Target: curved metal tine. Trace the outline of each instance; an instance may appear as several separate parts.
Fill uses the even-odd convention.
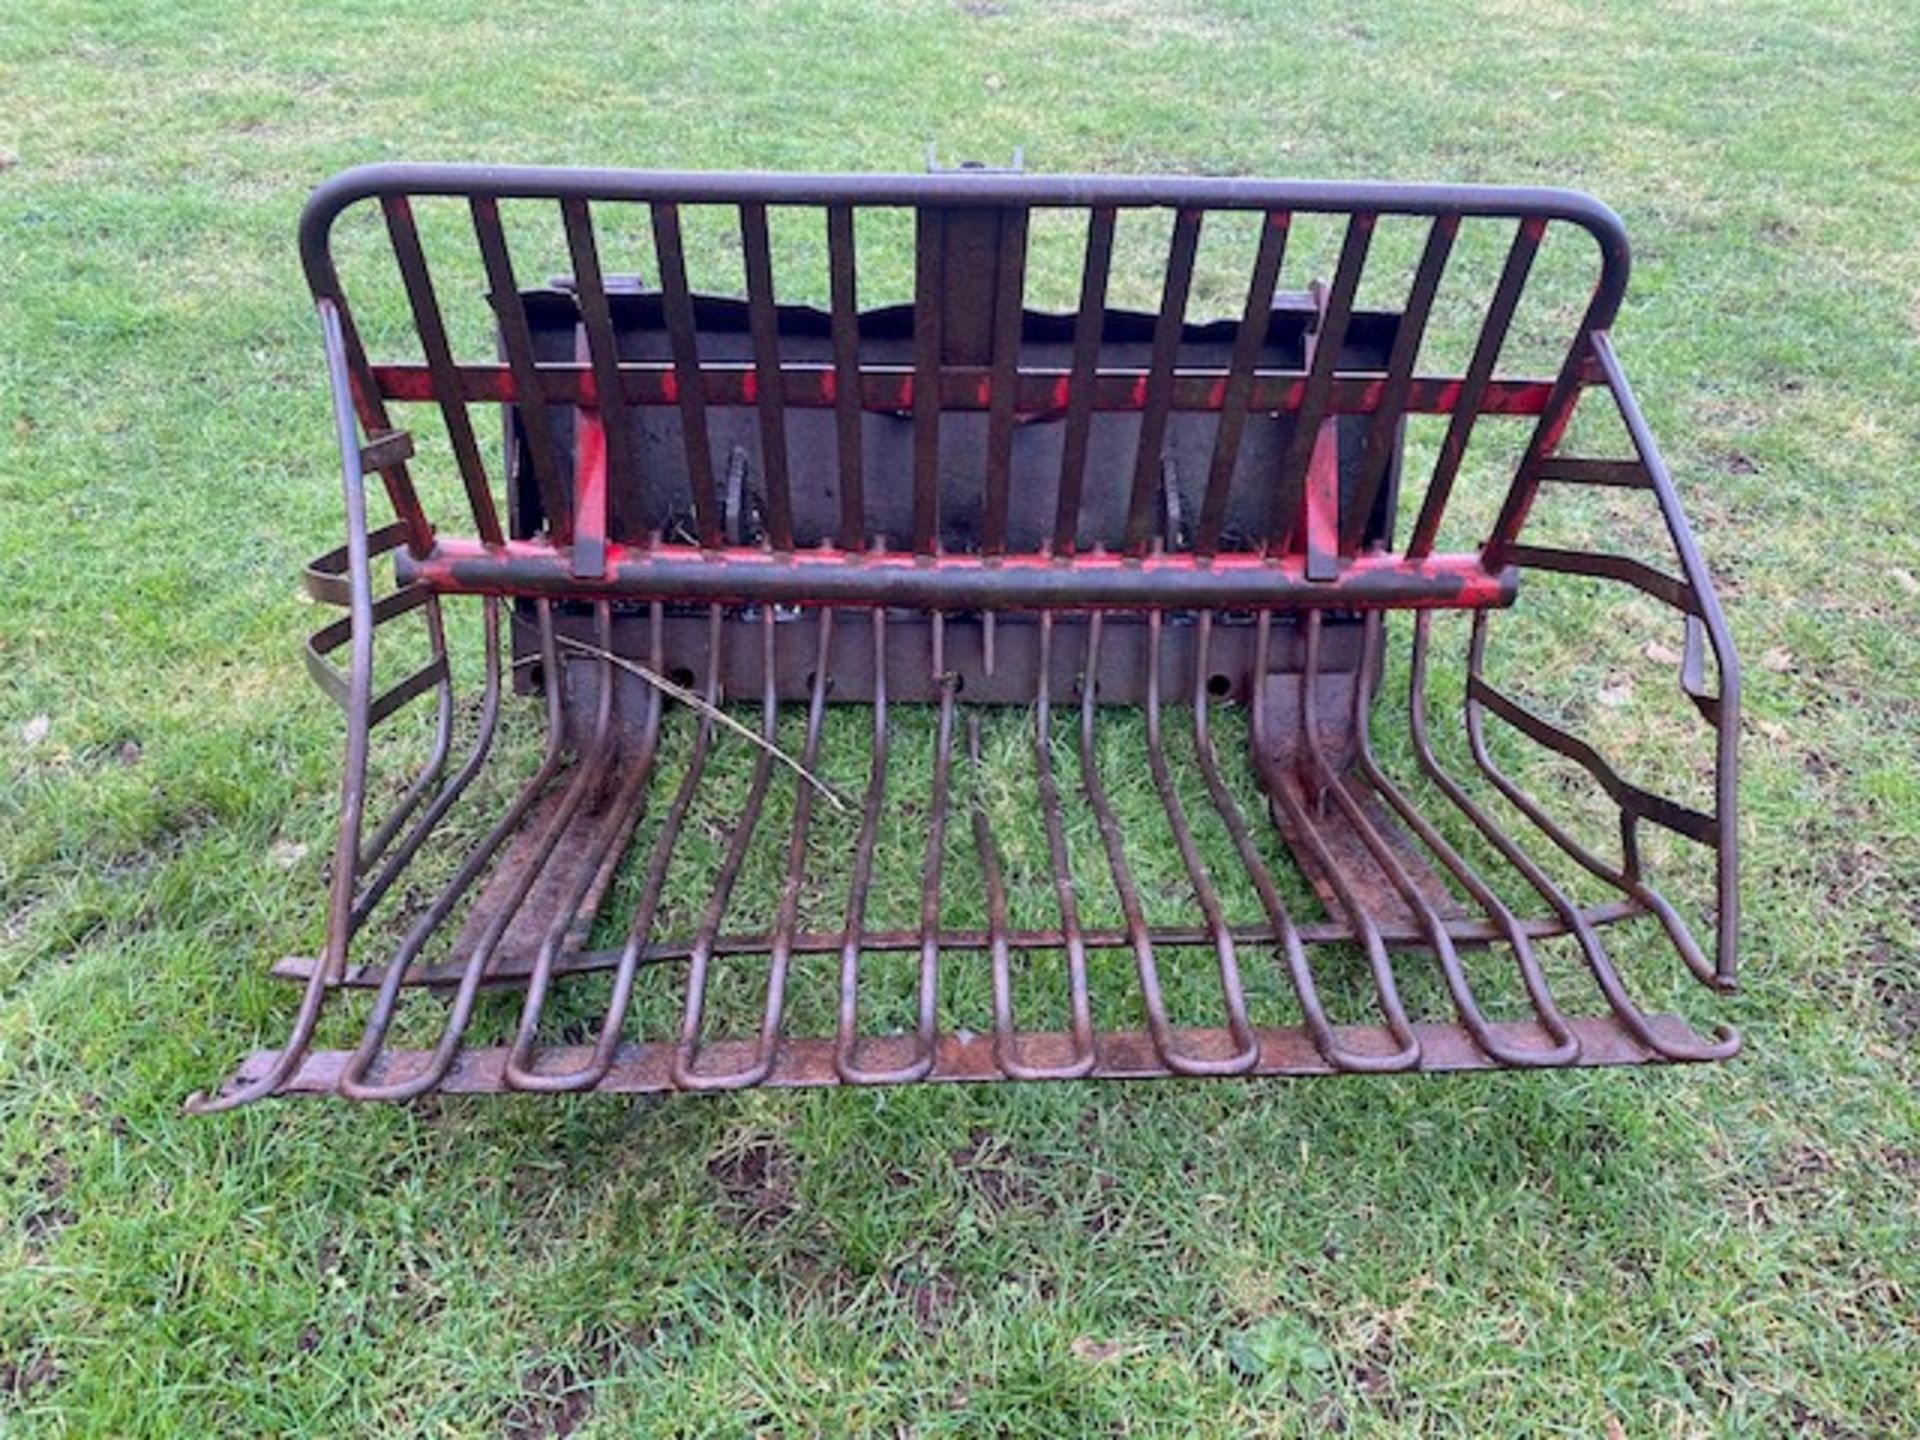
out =
[[[1262,678],[1268,674],[1272,611],[1261,610],[1258,617],[1256,635],[1253,754],[1267,795],[1286,813],[1288,824],[1311,853],[1318,868],[1328,877],[1355,936],[1365,952],[1383,1016],[1399,1050],[1382,1055],[1369,1055],[1364,1069],[1379,1071],[1412,1069],[1420,1064],[1423,1052],[1400,999],[1386,950],[1374,920],[1355,896],[1319,834],[1308,808],[1293,797],[1277,764],[1268,758],[1260,739],[1265,735],[1265,689]],[[1303,726],[1311,726],[1314,720],[1308,707],[1309,685],[1302,683]]]
[[[761,607],[762,627],[763,716],[762,737],[767,746],[759,751],[743,811],[735,825],[701,925],[695,936],[689,958],[681,1034],[669,1065],[674,1085],[685,1090],[716,1090],[750,1083],[754,1066],[738,1072],[701,1073],[697,1067],[707,982],[716,941],[763,808],[773,767],[773,748],[777,743],[778,702],[775,672],[774,613],[772,606]]]
[[[762,1083],[772,1071],[776,1058],[805,864],[815,791],[807,776],[796,778],[796,797],[789,841],[786,871],[772,936],[764,1011],[753,1060],[740,1070],[718,1074],[696,1070],[697,1054],[687,1051],[684,1070],[697,1084],[709,1088],[746,1087]],[[810,775],[817,767],[826,706],[833,611],[823,607],[818,614],[818,639],[801,766]],[[771,673],[772,653],[770,637],[763,655]],[[712,916],[716,930],[723,914],[716,910]],[[770,622],[765,631],[771,636]]]
[[[981,796],[981,721],[977,710],[970,710],[967,719],[967,740],[970,777],[970,821],[988,904],[987,935],[992,977],[996,1065],[1005,1075],[1017,1080],[1072,1079],[1089,1075],[1096,1061],[1090,1011],[1084,1005],[1076,1008],[1071,1058],[1062,1065],[1035,1066],[1022,1059],[1012,1000],[1011,953],[1008,941],[1008,899],[999,852]]]
[[[1318,994],[1299,932],[1222,776],[1209,726],[1205,685],[1208,674],[1213,614],[1208,610],[1199,614],[1196,642],[1194,711],[1195,715],[1195,751],[1204,782],[1279,939],[1284,962],[1302,1012],[1304,1023],[1319,1052],[1335,1069],[1360,1071],[1401,1066],[1380,1067],[1378,1056],[1347,1050],[1339,1041]]]
[[[1666,1041],[1657,1038],[1639,1008],[1629,998],[1593,927],[1570,898],[1487,817],[1469,802],[1462,791],[1433,764],[1429,773],[1546,900],[1576,936],[1607,1002],[1635,1038],[1668,1060],[1719,1060],[1736,1054],[1742,1043],[1736,1029],[1723,1023],[1716,1028],[1717,1040],[1699,1045]],[[1577,843],[1559,833],[1528,795],[1497,768],[1488,749],[1478,708],[1470,699],[1463,704],[1464,724],[1475,763],[1491,783],[1564,850]],[[1671,940],[1677,933],[1691,946],[1691,937],[1663,900],[1642,883],[1638,894],[1615,878],[1614,885],[1644,904],[1651,895],[1671,920],[1662,922]],[[1476,616],[1470,646],[1470,662],[1478,674],[1476,654],[1484,656],[1484,616]],[[1416,658],[1424,665],[1424,643],[1416,631]],[[1604,864],[1595,873],[1608,880]],[[1569,853],[1577,861],[1587,852]],[[1705,962],[1695,946],[1693,958]],[[1683,960],[1688,956],[1676,938]]]
[[[898,1071],[870,1069],[858,1064],[859,972],[864,933],[864,917],[884,796],[889,745],[885,612],[882,607],[872,610],[870,622],[873,650],[874,694],[871,766],[848,894],[842,944],[835,1050],[835,1071],[850,1084],[888,1083],[917,1078],[931,1068],[931,1054]]]
[[[496,737],[502,694],[500,619],[501,599],[493,595],[482,598],[485,629],[485,678],[481,713],[472,749],[460,767],[439,790],[401,844],[387,856],[376,875],[358,892],[352,908],[353,922],[356,928],[372,911],[484,765]]]
[[[1357,760],[1363,776],[1506,934],[1534,1008],[1552,1043],[1545,1048],[1508,1044],[1495,1038],[1473,994],[1443,919],[1434,911],[1388,846],[1374,844],[1379,832],[1370,822],[1361,826],[1369,845],[1417,915],[1432,944],[1459,1013],[1477,1044],[1507,1065],[1544,1067],[1570,1064],[1579,1057],[1581,1046],[1552,1000],[1530,946],[1512,914],[1419,813],[1379,766],[1371,744],[1369,679],[1380,657],[1383,622],[1379,611],[1369,611],[1364,620],[1362,655],[1354,683],[1351,720],[1357,739]],[[1344,794],[1346,782],[1335,780]]]
[[[502,843],[515,832],[561,766],[565,751],[560,695],[561,676],[550,601],[536,601],[547,695],[548,737],[545,756],[538,770],[409,932],[389,966],[373,1004],[359,1045],[346,1062],[336,1087],[338,1094],[355,1099],[401,1100],[419,1095],[438,1083],[453,1062],[489,959],[565,822],[584,793],[577,776],[542,841],[541,860],[527,870],[523,888],[495,915],[467,963],[440,1039],[424,1071],[392,1084],[368,1084],[365,1075],[382,1049],[407,969],[438,927],[489,864]]]
[[[1154,610],[1148,616],[1148,680],[1146,720],[1150,769],[1215,949],[1223,998],[1229,1014],[1228,1030],[1238,1048],[1230,1061],[1238,1069],[1251,1069],[1259,1060],[1259,1042],[1249,1017],[1236,953],[1218,897],[1197,848],[1163,751],[1161,727],[1161,685],[1162,611]]]
[[[563,901],[543,937],[530,974],[517,1033],[502,1074],[507,1088],[550,1093],[579,1088],[586,1066],[570,1072],[540,1072],[533,1052],[557,957],[588,893],[614,850],[624,843],[641,817],[656,758],[664,703],[660,690],[648,686],[648,703],[637,757],[629,764],[587,855],[582,856]],[[649,609],[649,665],[658,674],[663,668],[664,605],[656,600]]]
[[[1051,677],[1053,612],[1040,612],[1034,736],[1037,786],[1040,796],[1069,976],[1069,1001],[1077,1052],[1072,1063],[1074,1074],[1090,1073],[1097,1060],[1092,1019],[1086,948],[1080,925],[1064,829],[1059,793],[1051,759]]]
[[[884,645],[876,628],[876,734],[875,771],[870,787],[854,881],[850,891],[847,933],[843,941],[840,1006],[835,1055],[836,1069],[843,1079],[854,1084],[906,1083],[926,1077],[936,1061],[940,893],[947,817],[951,748],[957,690],[956,677],[944,671],[943,616],[937,611],[932,615],[934,668],[941,695],[928,841],[923,862],[915,1048],[912,1059],[896,1067],[876,1068],[859,1064],[858,1005],[859,940],[858,924],[871,871],[873,841],[868,819],[876,826],[884,778],[886,736],[884,726]]]
[[[1496,767],[1484,744],[1475,744],[1476,759],[1489,778],[1564,852],[1595,876],[1633,898],[1656,916],[1688,968],[1708,987],[1715,987],[1715,966],[1699,948],[1681,917],[1662,895],[1637,874],[1611,867],[1553,822],[1527,793]],[[1480,678],[1487,627],[1481,611],[1472,630],[1469,654],[1471,676]],[[1470,733],[1483,737],[1478,704],[1469,695],[1467,707]]]
[[[1168,1018],[1155,956],[1139,898],[1125,857],[1123,840],[1100,779],[1094,745],[1094,719],[1103,613],[1096,610],[1089,616],[1080,723],[1080,755],[1083,791],[1092,809],[1108,860],[1134,957],[1149,1034],[1161,1062],[1177,1074],[1199,1076],[1242,1073],[1258,1060],[1257,1046],[1218,1060],[1183,1054]]]
[[[722,606],[709,606],[707,648],[708,666],[704,697],[708,711],[702,713],[687,766],[653,846],[640,899],[619,957],[602,1026],[589,1061],[574,1072],[541,1072],[539,1078],[549,1087],[583,1091],[599,1084],[615,1061],[643,949],[650,937],[668,875],[674,847],[703,776],[716,727],[710,713],[722,700],[720,677]]]
[[[451,751],[454,725],[453,680],[449,669],[439,682],[434,747],[415,778],[372,836],[359,847],[358,864],[363,870],[376,863],[440,776]],[[422,606],[432,658],[445,664],[447,657],[444,623],[437,595],[429,594]]]

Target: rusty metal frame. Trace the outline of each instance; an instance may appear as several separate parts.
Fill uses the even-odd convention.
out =
[[[288,1042],[250,1057],[200,1111],[301,1092],[393,1101],[439,1091],[709,1090],[761,1085],[1529,1068],[1725,1059],[1740,1040],[1642,1009],[1600,936],[1607,923],[1649,916],[1685,970],[1716,990],[1734,987],[1737,952],[1737,661],[1705,568],[1608,334],[1628,280],[1628,246],[1617,216],[1586,195],[1539,189],[944,172],[923,176],[718,175],[385,164],[347,172],[317,190],[301,222],[300,248],[323,328],[342,460],[347,542],[308,569],[309,593],[347,612],[309,643],[308,669],[348,717],[340,821],[322,952],[276,968],[305,986]],[[708,706],[758,691],[761,739],[773,746],[783,701],[805,702],[801,767],[815,765],[839,700],[867,702],[873,756],[838,927],[801,923],[816,792],[797,784],[773,922],[729,931],[730,900],[780,772],[762,749],[693,934],[655,934],[674,849],[722,733],[703,712],[681,774],[656,796],[672,700],[631,673],[668,674],[686,654]],[[1589,743],[1495,687],[1486,665],[1492,635],[1540,571],[1618,584],[1681,614],[1686,638],[1678,684],[1712,732],[1712,810],[1698,810],[1635,785]],[[356,958],[376,913],[493,760],[506,695],[507,621],[547,720],[541,760],[383,956]],[[1059,924],[1013,929],[1005,858],[978,794],[986,707],[1031,705],[1034,779]],[[878,931],[865,920],[897,704],[936,706],[919,925]],[[1144,706],[1146,769],[1192,893],[1197,924],[1150,925],[1098,759],[1101,716],[1117,702]],[[1556,226],[1582,230],[1597,246],[1594,288],[1557,375],[1505,374],[1500,352],[1543,239]],[[365,353],[329,250],[334,221],[365,201],[379,207],[425,359],[377,364]],[[1676,564],[1529,543],[1526,520],[1543,485],[1629,487],[1653,496]],[[497,363],[458,362],[412,208],[428,196],[466,202],[499,328]],[[856,279],[855,215],[874,206],[914,211],[917,267],[904,364],[869,355]],[[1507,223],[1513,237],[1462,374],[1416,372],[1426,319],[1463,226]],[[575,339],[566,359],[541,358],[500,218],[504,200],[557,206],[571,259]],[[1223,209],[1263,216],[1243,310],[1212,367],[1190,364],[1187,301],[1202,224]],[[1142,331],[1145,364],[1113,365],[1104,338],[1117,215],[1142,208],[1173,214],[1161,305]],[[1024,363],[1032,319],[1022,306],[1029,213],[1080,211],[1088,221],[1079,309],[1056,323],[1062,363]],[[736,209],[745,269],[744,359],[702,354],[715,302],[689,288],[680,210],[692,204]],[[795,360],[774,294],[767,212],[781,206],[822,214],[831,292],[818,350]],[[1488,720],[1581,768],[1619,812],[1620,859],[1598,854],[1496,760]],[[1434,547],[1477,423],[1514,418],[1534,426],[1491,531],[1471,551]],[[621,354],[633,300],[615,297],[597,238],[596,207],[643,207],[655,246],[660,360]],[[1321,913],[1296,915],[1223,766],[1209,713],[1236,698],[1249,708],[1253,773]],[[1169,696],[1187,698],[1206,823],[1223,829],[1260,902],[1257,918],[1229,916],[1167,751]],[[1299,363],[1273,363],[1288,235],[1303,213],[1345,218],[1338,263],[1296,326]],[[1642,861],[1643,823],[1712,850],[1716,868],[1711,955]],[[1460,729],[1476,778],[1453,774],[1434,743],[1429,698],[1434,610],[1468,615]],[[1447,415],[1447,436],[1404,545],[1374,525],[1407,414]],[[412,444],[389,405],[438,410],[471,524],[437,530],[414,482]],[[437,705],[427,757],[373,824],[367,794],[372,734],[427,694]],[[1428,236],[1399,312],[1362,316],[1355,301],[1381,217],[1425,217]],[[1032,548],[1011,539],[1017,429],[1061,426],[1054,520]],[[1390,614],[1410,629],[1407,729],[1427,801],[1393,778],[1374,746]],[[642,524],[641,410],[672,417],[686,477],[685,538]],[[905,1035],[863,1029],[862,961],[884,952],[918,955],[915,1024]],[[978,532],[954,530],[940,444],[943,417],[985,415]],[[590,927],[648,809],[666,805],[623,945],[589,949]],[[455,763],[457,695],[443,607],[480,604],[484,676],[469,750]],[[1255,420],[1285,422],[1257,525],[1228,534],[1229,499]],[[786,1003],[793,966],[838,957],[837,1022],[830,1035],[789,1034]],[[960,930],[942,919],[946,835],[967,831],[985,884],[986,927]],[[719,965],[757,965],[765,997],[752,1034],[709,1034],[708,983]],[[1022,1028],[1013,956],[1057,953],[1069,1000],[1059,1028]],[[508,413],[512,480],[536,498],[543,529],[525,534],[480,451],[474,405]],[[612,977],[590,1044],[546,1035],[542,1019],[556,988],[595,971]],[[1563,455],[1571,416],[1590,391],[1607,395],[1632,442],[1628,458]],[[992,1014],[980,1033],[941,1028],[941,976],[975,959],[989,968]],[[1490,947],[1509,954],[1527,1001],[1524,1019],[1491,1019],[1460,956]],[[1096,1029],[1091,955],[1130,954],[1140,1026]],[[1359,957],[1380,1023],[1336,1023],[1316,977],[1344,949]],[[650,1038],[629,1033],[638,977],[661,966],[681,975],[678,1029]],[[1167,965],[1207,964],[1220,1002],[1217,1021],[1177,1024],[1163,992]],[[1602,1010],[1570,1016],[1536,952],[1562,935],[1578,950]],[[425,1049],[388,1042],[402,993],[419,986],[446,996],[444,1024]],[[428,663],[376,692],[376,635],[418,620]],[[1263,1026],[1249,1010],[1247,965],[1277,963],[1301,1023]],[[909,460],[877,481],[862,457],[864,416],[910,424]],[[1163,447],[1181,415],[1214,427],[1202,478],[1183,488]],[[1068,675],[1076,680],[1077,792],[1055,775],[1053,711]],[[510,1043],[476,1045],[467,1034],[483,989],[521,997]],[[360,1040],[350,1051],[313,1048],[323,1010],[370,992]],[[1095,471],[1092,438],[1110,415],[1140,417],[1130,467]],[[1107,873],[1076,875],[1065,841],[1070,803],[1091,812]],[[1451,1016],[1412,1014],[1398,981],[1414,961],[1435,965]],[[722,463],[713,428],[736,411],[755,417],[757,449]],[[1123,920],[1118,930],[1083,924],[1078,896],[1110,883]],[[793,443],[789,417],[815,409],[834,417],[826,453]],[[1083,507],[1098,494],[1125,497],[1111,535],[1088,542]],[[803,505],[834,492],[832,532],[802,544]],[[870,521],[876,497],[911,515],[899,550]],[[1583,904],[1547,864],[1555,856],[1614,897]],[[1449,838],[1466,832],[1513,874],[1498,883]],[[367,476],[380,476],[394,519],[370,524]],[[1385,324],[1382,355],[1356,361],[1352,335]],[[745,531],[741,495],[759,487],[758,534]],[[394,588],[376,594],[375,561],[392,557]],[[557,408],[573,418],[564,436],[539,418]]]

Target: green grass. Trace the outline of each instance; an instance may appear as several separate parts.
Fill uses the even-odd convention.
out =
[[[0,1434],[1184,1435],[1899,1435],[1920,1411],[1920,1140],[1920,584],[1911,469],[1920,450],[1919,31],[1897,0],[1719,5],[1126,3],[708,7],[342,5],[311,15],[230,0],[186,6],[55,3],[0,6],[0,1122]],[[914,168],[925,142],[992,159],[1024,145],[1029,167],[1573,183],[1610,201],[1637,237],[1638,270],[1616,335],[1718,576],[1749,668],[1744,835],[1748,865],[1742,1060],[1709,1070],[1301,1084],[1033,1087],[673,1100],[278,1106],[190,1121],[178,1103],[291,1013],[265,963],[316,942],[338,723],[300,674],[294,568],[339,532],[319,343],[295,263],[292,222],[309,186],[345,164],[389,156],[693,167]],[[1594,668],[1568,639],[1547,663]]]

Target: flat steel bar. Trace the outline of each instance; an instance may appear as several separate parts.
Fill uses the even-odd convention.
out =
[[[1266,540],[1268,551],[1288,550],[1299,520],[1308,468],[1322,420],[1326,418],[1335,375],[1339,367],[1350,315],[1377,221],[1377,215],[1364,211],[1350,215],[1334,276],[1312,343],[1312,354],[1306,388],[1275,487]]]
[[[1065,383],[1065,422],[1052,551],[1071,556],[1077,548],[1079,520],[1086,475],[1095,378],[1106,321],[1106,300],[1117,216],[1115,209],[1096,207],[1090,211],[1078,310],[1076,315],[1070,376]]]
[[[487,196],[474,196],[469,201],[470,216],[488,280],[490,304],[496,318],[500,341],[519,396],[518,413],[529,465],[550,535],[559,543],[571,542],[572,514],[564,469],[549,426],[545,395],[525,307],[511,259],[497,200]]]
[[[1258,1077],[1303,1077],[1339,1073],[1301,1028],[1259,1029],[1257,1062],[1247,1074]],[[1611,1017],[1588,1017],[1571,1021],[1585,1068],[1670,1063],[1674,1059],[1644,1046]],[[952,1032],[942,1035],[934,1066],[924,1079],[933,1083],[980,1083],[1009,1078],[999,1065],[994,1036]],[[1424,1022],[1412,1028],[1425,1074],[1485,1070],[1499,1067],[1459,1026]],[[1101,1033],[1090,1079],[1141,1080],[1173,1078],[1144,1033]],[[677,1089],[666,1054],[658,1046],[623,1045],[597,1089],[608,1094],[664,1093]],[[770,1089],[827,1086],[839,1083],[830,1039],[790,1039],[766,1084]],[[505,1050],[470,1051],[438,1088],[450,1094],[499,1092]],[[345,1057],[341,1051],[308,1053],[290,1072],[278,1093],[293,1095],[335,1092]],[[1376,1026],[1342,1026],[1338,1036],[1343,1047],[1358,1054],[1394,1041]],[[246,1088],[280,1062],[278,1052],[263,1051],[247,1057],[228,1084]],[[1683,1049],[1694,1033],[1680,1016],[1652,1016],[1669,1049]],[[1221,1031],[1195,1031],[1187,1037],[1197,1050],[1226,1051],[1233,1039]],[[1505,1022],[1496,1027],[1517,1044],[1539,1043],[1540,1031],[1528,1022]],[[390,1061],[397,1073],[407,1073],[423,1058],[419,1052],[396,1053]],[[1059,1036],[1021,1037],[1037,1049],[1050,1043],[1063,1048]],[[719,1042],[714,1051],[745,1049],[747,1042]],[[554,1054],[562,1063],[574,1057],[561,1049]],[[587,1046],[569,1048],[585,1056]]]
[[[750,329],[754,353],[755,400],[758,410],[762,473],[766,492],[766,521],[769,541],[776,551],[789,552],[794,546],[784,381],[781,368],[779,327],[766,206],[751,202],[739,208]]]
[[[1154,501],[1160,488],[1164,446],[1173,375],[1178,356],[1204,212],[1183,208],[1176,213],[1170,242],[1160,306],[1154,329],[1150,360],[1142,400],[1142,413],[1122,547],[1131,556],[1144,556],[1155,532]]]
[[[939,535],[940,381],[943,344],[945,213],[923,207],[915,212],[915,277],[913,310],[912,459],[912,550],[927,556],[936,551]]]
[[[341,483],[346,526],[345,599],[352,623],[346,746],[341,778],[339,831],[329,878],[328,917],[324,951],[306,984],[287,1045],[276,1057],[245,1081],[228,1085],[213,1097],[197,1091],[185,1101],[189,1113],[212,1113],[262,1098],[279,1090],[306,1054],[318,1025],[328,990],[345,971],[355,925],[352,913],[359,873],[358,859],[365,814],[367,769],[371,726],[364,719],[373,694],[375,620],[367,500],[355,417],[366,413],[355,396],[353,356],[356,351],[342,307],[326,293],[317,293],[316,307],[325,349],[336,438],[341,459]]]
[[[847,205],[833,205],[826,211],[830,290],[832,365],[832,403],[835,410],[840,501],[840,545],[851,552],[866,548],[858,307],[854,212]],[[796,401],[792,386],[787,387],[788,403]]]
[[[486,543],[499,543],[504,537],[468,411],[460,393],[449,340],[410,205],[406,198],[389,196],[381,202],[386,225],[444,423],[478,533]]]
[[[1029,223],[1028,213],[1022,209],[1003,210],[1000,219],[992,333],[992,374],[988,399],[988,429],[981,537],[982,552],[991,555],[1003,554],[1007,546],[1014,425],[1020,385],[1019,368],[1023,320],[1024,281]]]
[[[1689,628],[1689,652],[1700,662],[1696,634],[1712,652],[1718,677],[1718,693],[1709,703],[1704,692],[1704,664],[1699,664],[1699,684],[1690,681],[1683,667],[1682,683],[1715,727],[1714,812],[1723,833],[1716,847],[1717,883],[1716,984],[1729,991],[1737,984],[1737,946],[1739,915],[1738,743],[1740,732],[1740,668],[1730,633],[1702,557],[1688,527],[1672,478],[1605,331],[1591,335],[1591,351],[1647,475],[1668,530],[1680,568],[1699,601],[1698,626]]]
[[[1393,345],[1388,358],[1386,387],[1368,425],[1351,506],[1340,520],[1340,548],[1344,555],[1357,553],[1396,454],[1419,353],[1431,311],[1460,224],[1457,216],[1440,216],[1433,221],[1404,306],[1396,326]]]
[[[621,389],[617,341],[587,200],[569,197],[561,202],[578,306],[596,388],[595,400],[604,432],[605,474],[607,482],[592,499],[598,513],[584,514],[576,498],[572,558],[574,572],[583,577],[599,576],[604,566],[605,541],[580,536],[606,536],[610,503],[607,486],[624,499],[638,494],[629,412],[623,403],[606,403],[606,397],[620,397]],[[576,471],[584,469],[576,457]]]
[[[702,383],[698,336],[688,279],[678,207],[669,203],[656,203],[650,209],[664,315],[672,355],[683,444],[696,526],[702,547],[712,550],[723,544],[722,503],[716,480]]]
[[[1224,387],[1206,488],[1192,546],[1196,554],[1211,555],[1219,548],[1233,478],[1249,412],[1255,370],[1266,342],[1273,300],[1291,226],[1291,215],[1284,210],[1264,215],[1252,273]]]
[[[1480,409],[1481,396],[1492,376],[1545,229],[1545,221],[1531,216],[1520,221],[1479,334],[1460,395],[1441,446],[1414,529],[1406,553],[1417,558],[1431,552]]]

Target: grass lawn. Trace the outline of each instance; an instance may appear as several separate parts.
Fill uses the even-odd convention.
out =
[[[0,1430],[0,1434],[1270,1435],[1895,1436],[1920,1424],[1920,529],[1911,522],[1920,445],[1920,27],[1902,0],[1590,5],[1564,0],[1281,5],[1195,0],[656,7],[346,3],[324,8],[4,0],[0,22]],[[292,225],[310,186],[342,166],[379,158],[804,169],[914,169],[926,144],[991,160],[1023,145],[1029,168],[1568,183],[1607,199],[1637,238],[1637,274],[1615,334],[1715,571],[1746,661],[1744,991],[1719,1008],[1748,1038],[1742,1059],[1707,1069],[1296,1083],[954,1088],[686,1099],[273,1105],[195,1121],[179,1105],[253,1044],[278,1042],[294,1000],[265,965],[318,942],[339,740],[337,716],[302,676],[296,566],[338,537],[338,485],[317,331],[297,269]]]

